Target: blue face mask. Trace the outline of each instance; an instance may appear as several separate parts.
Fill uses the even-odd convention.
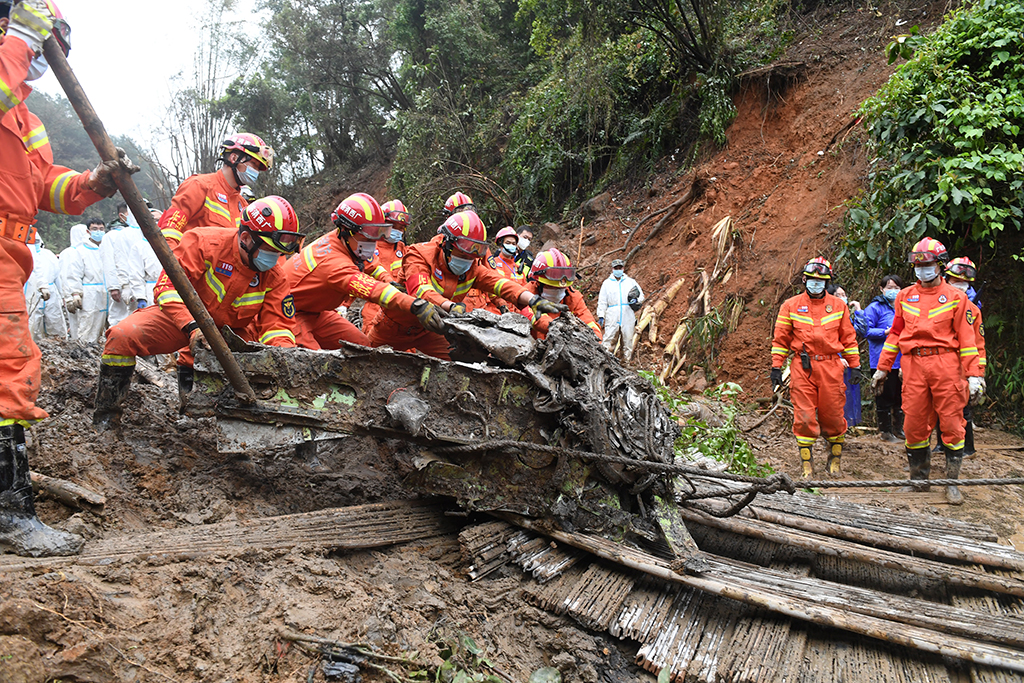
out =
[[[612,270],[612,274],[615,279],[620,280],[624,277],[624,270],[618,269]]]
[[[97,243],[101,242],[105,233],[101,230],[95,230],[90,232],[90,238],[93,242]]]
[[[883,295],[886,300],[891,303],[895,301],[898,295],[900,290],[896,289],[887,289],[883,291]]]
[[[448,263],[449,268],[453,274],[461,276],[467,272],[472,266],[474,262],[474,259],[468,259],[452,256]]]
[[[824,280],[816,279],[808,279],[806,283],[806,288],[809,294],[814,295],[819,295],[825,290],[826,284]]]
[[[400,242],[402,239],[404,234],[402,230],[395,229],[391,229],[389,235],[385,238],[387,242],[394,244]]]
[[[506,253],[511,256],[515,255],[517,251],[517,246],[513,243],[505,243],[502,247],[505,252]]]
[[[253,185],[257,180],[259,175],[259,171],[249,166],[241,173],[239,175],[245,185]]]
[[[252,259],[254,266],[256,270],[265,272],[273,268],[277,263],[281,255],[277,252],[267,251],[260,249]]]

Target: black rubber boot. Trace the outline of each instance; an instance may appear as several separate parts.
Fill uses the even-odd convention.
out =
[[[123,366],[101,365],[94,406],[93,425],[101,431],[116,426],[120,423],[123,402],[127,395],[135,368],[131,366]]]
[[[946,457],[946,478],[951,479],[958,479],[960,472],[964,453],[964,449],[951,449],[944,446]],[[959,490],[958,486],[951,485],[946,487],[945,496],[947,503],[951,505],[961,505],[963,502],[963,497]]]
[[[878,417],[878,428],[880,440],[890,443],[897,443],[902,440],[893,435],[893,418],[892,411],[888,409],[878,409],[877,413]]]
[[[915,480],[928,481],[930,474],[930,466],[931,452],[928,446],[914,449],[907,449],[910,473],[910,479]],[[901,488],[901,492],[907,492],[926,491],[930,490],[930,486],[925,484]]]
[[[18,425],[0,427],[0,546],[19,555],[37,557],[77,554],[85,541],[76,535],[52,529],[40,521],[36,515],[23,427]]]
[[[905,440],[905,434],[903,429],[904,421],[904,412],[899,408],[892,408],[892,435],[898,439],[896,440]]]

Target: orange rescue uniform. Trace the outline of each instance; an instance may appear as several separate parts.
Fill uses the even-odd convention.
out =
[[[890,371],[897,353],[902,353],[902,396],[905,419],[904,429],[907,449],[928,448],[930,435],[938,419],[944,444],[953,451],[964,447],[965,425],[963,414],[968,398],[966,377],[984,375],[979,363],[979,352],[972,323],[967,318],[969,309],[967,295],[944,281],[935,287],[926,288],[919,282],[901,290],[894,304],[895,317],[878,362],[878,370]]]
[[[41,352],[31,338],[23,288],[33,268],[33,259],[26,243],[35,241],[35,215],[39,209],[61,214],[78,215],[103,197],[87,189],[90,172],[80,173],[53,163],[53,155],[43,123],[22,103],[33,90],[24,80],[34,53],[20,37],[0,36],[0,187],[0,305],[3,309],[0,319],[0,338],[3,342],[0,352],[0,426],[46,418],[48,413],[34,405],[39,392]]]
[[[560,303],[567,305],[573,314],[594,331],[599,341],[603,339],[602,330],[589,310],[582,294],[572,288],[568,288],[564,298]],[[551,323],[559,314],[554,315],[546,314],[536,318],[530,309],[525,309],[526,313],[532,324],[532,336],[539,340],[544,339]],[[526,284],[526,289],[532,294],[540,294],[540,284],[536,282],[530,282]]]
[[[473,288],[515,302],[526,291],[524,287],[476,260],[471,268],[463,276],[456,276],[449,270],[441,245],[444,236],[437,235],[428,242],[410,246],[402,263],[408,295],[424,299],[439,306],[448,302],[460,303]],[[367,335],[372,346],[388,345],[397,350],[415,349],[438,358],[449,359],[449,343],[443,336],[424,329],[415,316],[406,310],[389,309],[381,312],[370,325]]]
[[[790,366],[790,390],[794,411],[793,432],[800,447],[810,448],[821,434],[831,443],[844,443],[847,427],[844,413],[845,397],[844,368],[841,357],[846,359],[851,368],[860,368],[860,360],[856,337],[848,307],[843,301],[827,293],[821,299],[813,299],[805,292],[784,301],[775,323],[772,352],[772,368],[781,368],[789,354],[795,354]],[[803,369],[800,354],[803,350],[809,355],[811,370]]]
[[[485,292],[473,289],[466,297],[465,302],[469,311],[478,308],[482,308],[496,314],[501,314],[500,306],[504,306],[510,311],[521,312],[513,303],[507,302]],[[503,251],[499,250],[495,255],[489,256],[486,260],[486,265],[500,273],[505,277],[521,285],[526,285],[526,279],[519,271],[518,267],[513,258],[506,258]]]
[[[367,270],[388,274],[377,261],[357,263],[346,243],[334,231],[323,236],[304,248],[288,265],[288,278],[295,301],[298,345],[309,348],[338,349],[342,340],[369,346],[370,342],[362,331],[334,310],[344,302],[352,297],[358,297],[381,307],[408,311],[414,299],[391,285],[368,274]]]
[[[967,303],[968,309],[966,315],[967,322],[972,326],[978,351],[978,365],[982,376],[984,375],[987,367],[987,358],[985,346],[984,327],[980,308],[968,298]]]
[[[171,205],[161,216],[159,223],[162,233],[172,248],[181,241],[183,233],[198,227],[223,227],[238,228],[242,211],[248,204],[247,200],[239,194],[239,189],[232,187],[221,171],[219,170],[211,173],[193,175],[182,182],[171,201]]]
[[[206,227],[187,231],[175,251],[175,255],[218,328],[227,325],[244,338],[271,346],[294,347],[294,304],[289,289],[284,265],[279,263],[267,272],[257,272],[248,267],[240,254],[237,229]],[[162,272],[154,288],[155,305],[135,311],[119,324],[108,330],[102,360],[105,365],[134,366],[136,357],[179,351],[178,364],[192,366],[193,359],[188,349],[189,337],[184,330],[194,319],[166,274]]]
[[[386,283],[403,281],[402,260],[407,249],[403,241],[392,243],[382,240],[377,243],[377,249],[374,260],[384,271],[380,274],[386,273],[386,277],[377,277]],[[362,310],[361,314],[364,325],[373,321],[382,308],[376,303],[368,300]]]

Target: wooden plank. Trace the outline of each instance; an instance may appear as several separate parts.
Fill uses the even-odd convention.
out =
[[[88,542],[80,555],[67,557],[27,558],[8,555],[0,556],[0,572],[69,565],[97,565],[129,561],[171,562],[213,555],[234,555],[254,549],[275,550],[306,547],[313,551],[325,548],[359,549],[385,546],[453,532],[454,528],[436,506],[416,501],[392,502],[321,510],[314,512],[124,535]]]

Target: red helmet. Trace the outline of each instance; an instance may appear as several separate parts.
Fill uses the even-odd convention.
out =
[[[268,247],[285,254],[294,254],[300,250],[305,235],[298,232],[299,225],[297,216],[289,202],[282,197],[273,195],[256,200],[243,209],[240,220],[240,230],[249,233],[260,247]]]
[[[404,203],[399,200],[391,200],[380,206],[387,222],[405,231],[410,222],[410,215]]]
[[[453,214],[441,225],[440,232],[444,237],[444,245],[449,249],[453,247],[467,255],[478,257],[486,256],[488,248],[485,226],[475,211],[467,210]]]
[[[547,286],[564,288],[572,285],[576,276],[576,268],[571,266],[570,259],[556,248],[538,253],[529,272],[528,279],[537,281]]]
[[[518,237],[518,235],[513,227],[507,226],[499,230],[494,240],[500,245],[503,239],[503,238],[511,236],[514,237]]]
[[[233,151],[239,152],[249,157],[263,166],[262,170],[267,170],[271,168],[275,152],[258,136],[246,133],[240,133],[231,136],[221,143],[221,160],[225,159],[226,155]]]
[[[454,192],[446,201],[443,209],[445,217],[450,216],[460,211],[475,210],[473,200],[467,195],[461,192]]]
[[[370,240],[379,240],[390,232],[390,226],[386,221],[384,213],[381,207],[373,197],[366,193],[355,193],[342,201],[331,215],[332,222],[339,228],[339,235],[348,236],[359,234]]]
[[[832,266],[829,260],[822,257],[817,257],[810,260],[805,266],[803,270],[803,275],[813,278],[824,279],[831,279],[832,271]]]
[[[977,268],[973,261],[967,257],[961,257],[951,260],[946,269],[947,273],[955,277],[969,282],[973,282],[977,275]]]
[[[949,258],[948,252],[943,244],[935,239],[926,237],[915,244],[908,258],[908,262],[915,265],[934,263],[945,263]]]

